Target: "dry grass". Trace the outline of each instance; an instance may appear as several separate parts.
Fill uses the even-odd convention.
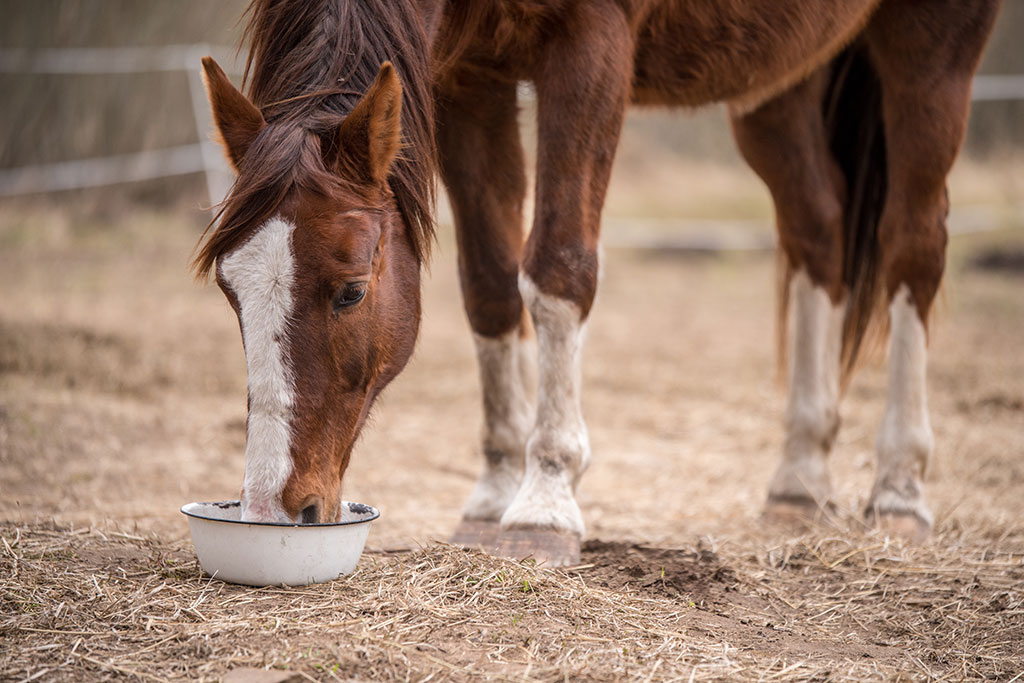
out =
[[[411,551],[369,554],[353,575],[325,585],[297,588],[252,589],[203,578],[189,550],[157,539],[101,530],[4,524],[0,557],[0,634],[5,642],[0,667],[8,680],[99,679],[109,676],[158,681],[188,678],[213,680],[238,667],[273,668],[317,680],[708,680],[856,680],[893,678],[1010,680],[1021,673],[1024,660],[1024,528],[1011,529],[1000,539],[948,535],[927,548],[909,548],[871,534],[808,535],[771,546],[754,543],[729,550],[659,549],[620,543],[589,543],[580,568],[557,572],[436,544]]]

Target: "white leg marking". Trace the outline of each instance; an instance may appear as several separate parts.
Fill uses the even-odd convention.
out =
[[[536,340],[532,335],[519,338],[517,344],[518,366],[521,384],[525,395],[531,401],[531,428],[533,423],[532,416],[536,414],[532,406],[532,400],[537,394],[537,345]]]
[[[222,277],[238,299],[248,375],[249,406],[242,508],[242,519],[248,521],[291,521],[282,508],[281,493],[292,471],[290,452],[292,410],[294,399],[294,382],[286,357],[285,340],[293,305],[291,292],[294,281],[294,261],[290,243],[294,226],[279,218],[273,218],[254,233],[252,238],[218,263]]]
[[[890,334],[888,399],[885,415],[877,439],[878,469],[870,503],[871,512],[915,515],[930,527],[933,518],[925,502],[922,482],[934,444],[927,406],[926,385],[927,335],[907,285],[900,284],[890,306]]]
[[[490,338],[474,335],[476,345],[483,397],[484,423],[482,443],[485,457],[485,467],[464,508],[464,519],[498,521],[519,489],[523,477],[525,446],[533,421],[533,408],[526,396],[522,375],[519,331],[515,330],[500,338]]]
[[[582,534],[584,530],[582,515],[574,497],[575,488],[590,459],[589,439],[580,404],[581,381],[580,358],[585,330],[580,309],[572,302],[542,293],[527,275],[520,273],[519,287],[536,327],[538,350],[538,399],[536,423],[527,445],[526,467],[523,484],[501,519],[502,527],[545,528]]]
[[[845,304],[833,304],[825,289],[815,285],[804,271],[799,271],[792,278],[789,291],[790,303],[788,366],[788,389],[786,415],[786,437],[782,461],[773,478],[769,491],[769,498],[781,502],[809,499],[823,506],[831,492],[826,460],[838,427],[838,409],[841,337]]]

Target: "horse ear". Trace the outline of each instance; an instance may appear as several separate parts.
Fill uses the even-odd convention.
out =
[[[341,165],[352,171],[371,184],[382,185],[386,182],[391,166],[401,146],[401,123],[402,87],[396,71],[391,62],[384,62],[373,83],[355,107],[340,125],[336,137],[334,165]]]
[[[236,171],[250,146],[266,125],[262,114],[231,82],[215,60],[208,56],[202,59],[204,79],[215,123],[227,155]]]

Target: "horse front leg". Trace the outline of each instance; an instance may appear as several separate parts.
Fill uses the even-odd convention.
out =
[[[533,424],[534,410],[523,380],[528,371],[530,342],[524,324],[524,310],[517,283],[523,240],[522,205],[525,193],[525,171],[517,119],[516,83],[469,73],[455,87],[437,92],[438,115],[437,124],[442,175],[452,204],[458,247],[460,281],[466,313],[473,333],[479,367],[484,418],[482,436],[484,467],[464,507],[462,521],[452,538],[452,543],[490,547],[497,539],[499,521],[520,486],[523,477],[526,442]]]
[[[585,326],[596,292],[598,277],[598,247],[600,215],[629,93],[632,70],[632,37],[623,13],[615,2],[578,3],[573,20],[578,32],[549,41],[534,77],[538,106],[537,208],[519,279],[519,288],[536,330],[538,350],[538,393],[536,421],[527,444],[524,482],[501,519],[502,532],[498,552],[512,556],[531,555],[554,566],[577,563],[584,522],[574,493],[591,456],[588,436],[580,405],[581,383],[580,363]]]

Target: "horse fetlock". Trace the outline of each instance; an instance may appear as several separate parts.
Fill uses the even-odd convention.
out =
[[[838,411],[834,405],[826,405],[824,401],[813,404],[790,405],[786,420],[786,432],[787,436],[786,451],[809,452],[822,451],[826,457],[831,449],[839,430],[841,422]]]
[[[487,425],[483,438],[484,468],[464,507],[463,518],[469,520],[497,521],[511,502],[522,482],[525,466],[525,442],[529,433],[528,420],[524,418]]]
[[[528,469],[538,469],[556,477],[567,473],[574,489],[589,464],[591,456],[588,435],[585,424],[581,421],[572,428],[554,429],[538,428],[531,436],[527,446]]]
[[[878,454],[878,469],[875,483],[864,514],[869,522],[915,540],[922,540],[932,528],[933,519],[925,499],[923,482],[933,448],[933,436],[927,425],[920,425],[916,428],[899,428],[886,422],[880,432],[877,444]]]
[[[574,478],[570,472],[564,469],[556,469],[531,461],[522,484],[501,519],[502,529],[543,529],[583,535],[584,525],[581,511],[574,497]]]
[[[930,427],[926,422],[913,427],[897,419],[886,419],[880,431],[876,443],[879,469],[878,478],[880,480],[891,477],[890,473],[903,473],[917,479],[922,479],[926,474],[934,447],[934,437]]]
[[[776,472],[769,490],[771,496],[793,499],[804,498],[822,505],[827,501],[831,491],[827,460],[839,428],[838,412],[833,408],[817,407],[812,410],[790,410],[787,423],[783,460]]]
[[[526,444],[530,434],[530,419],[525,412],[521,416],[506,422],[489,424],[485,426],[482,442],[483,452],[488,465],[506,462],[514,463],[518,468],[522,470],[526,448]]]

